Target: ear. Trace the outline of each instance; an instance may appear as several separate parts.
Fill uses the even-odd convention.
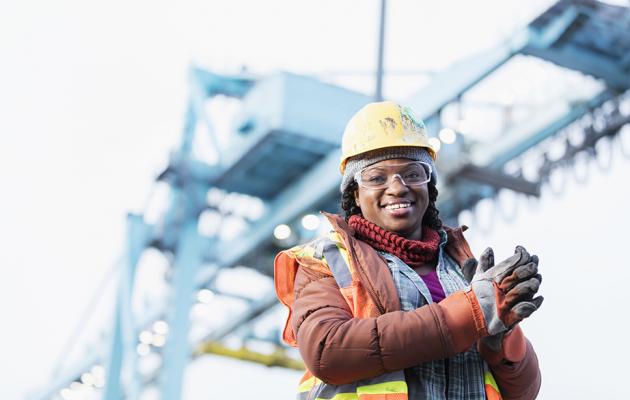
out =
[[[360,208],[360,200],[359,191],[357,188],[354,192],[354,197],[356,206]]]

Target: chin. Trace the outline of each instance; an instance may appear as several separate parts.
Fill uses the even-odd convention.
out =
[[[407,236],[413,233],[417,228],[418,227],[414,224],[391,224],[387,227],[385,227],[385,229],[397,234],[398,235],[407,238]]]

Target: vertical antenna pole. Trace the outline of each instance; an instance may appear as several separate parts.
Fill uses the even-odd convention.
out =
[[[385,30],[386,8],[386,0],[381,0],[380,24],[379,39],[379,43],[377,65],[376,78],[375,101],[383,101],[382,90],[383,68],[384,42]]]

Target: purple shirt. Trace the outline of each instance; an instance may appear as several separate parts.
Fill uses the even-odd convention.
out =
[[[438,278],[437,271],[433,270],[425,275],[420,275],[420,276],[426,285],[429,291],[434,302],[437,303],[444,299],[446,297],[442,286]]]

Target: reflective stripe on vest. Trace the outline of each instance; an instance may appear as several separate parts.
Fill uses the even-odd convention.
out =
[[[340,289],[346,288],[350,286],[352,282],[352,275],[345,259],[341,258],[343,257],[340,247],[335,243],[331,241],[324,244],[323,251],[324,257]]]
[[[502,400],[502,398],[497,384],[492,374],[487,365],[484,362],[484,383],[486,395],[486,400]]]
[[[391,372],[372,379],[359,381],[344,385],[333,385],[327,384],[315,377],[311,377],[299,385],[299,400],[407,400],[407,385],[404,379],[404,371]]]

